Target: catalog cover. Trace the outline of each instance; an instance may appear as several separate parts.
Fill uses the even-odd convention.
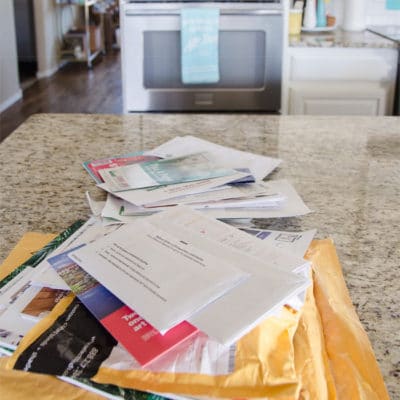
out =
[[[0,345],[8,349],[15,349],[18,344],[25,334],[41,319],[50,312],[58,302],[62,298],[71,291],[61,290],[36,285],[32,284],[31,280],[35,271],[31,268],[25,271],[3,288],[0,298]]]
[[[66,290],[52,288],[50,287],[42,287],[38,292],[32,299],[21,311],[22,318],[23,317],[34,321],[38,321],[45,316],[50,313],[57,303],[70,292]]]
[[[30,299],[25,302],[23,308],[37,293],[40,289],[31,284],[31,280],[34,276],[34,270],[48,254],[56,249],[70,237],[85,221],[78,220],[54,239],[38,251],[35,254],[5,277],[0,280],[0,346],[14,350],[17,346],[23,337],[36,322],[23,317],[21,313],[21,307],[17,307],[17,304],[23,297]],[[29,298],[29,293],[33,295]]]
[[[195,153],[173,158],[145,162],[106,169],[99,170],[102,179],[112,191],[116,192],[133,189],[137,189],[182,183],[208,179],[224,176],[231,176],[238,171],[229,168],[221,167],[209,154],[205,153]]]
[[[136,153],[130,153],[126,154],[97,160],[89,161],[84,162],[83,165],[92,178],[98,183],[104,182],[99,173],[100,170],[123,166],[141,162],[157,160],[160,157],[148,155],[144,155],[140,152]]]
[[[111,352],[118,343],[89,312],[76,297],[67,297],[61,301],[59,305],[69,304],[64,313],[57,317],[51,327],[44,332],[27,348],[23,345],[14,353],[17,357],[13,368],[28,371],[32,371],[40,373],[48,373],[50,367],[54,375],[62,375],[77,378],[90,378],[96,374],[101,363],[108,358]]]
[[[187,322],[183,322],[162,335],[144,320],[134,311],[123,303],[96,280],[70,259],[68,255],[75,248],[47,260],[70,287],[75,294],[88,309],[126,350],[143,366],[147,364],[168,351],[184,340],[192,336],[198,329]]]
[[[0,280],[0,290],[11,281],[15,279],[18,275],[24,271],[29,267],[34,268],[40,264],[40,262],[46,258],[48,254],[49,254],[56,249],[63,243],[72,235],[84,224],[84,220],[78,220],[41,249],[35,253],[35,254],[22,264],[16,268],[7,276]]]

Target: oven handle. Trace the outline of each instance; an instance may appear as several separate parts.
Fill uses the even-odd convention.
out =
[[[264,9],[249,10],[243,9],[221,9],[220,12],[221,15],[234,15],[245,16],[252,15],[250,16],[261,15],[273,15],[282,14],[282,10],[278,10],[270,9],[272,10]],[[164,9],[166,10],[158,9],[153,9],[149,10],[143,9],[136,10],[126,10],[125,13],[126,16],[156,16],[173,15],[180,16],[180,9]]]

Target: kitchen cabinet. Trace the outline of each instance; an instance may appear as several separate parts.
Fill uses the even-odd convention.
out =
[[[308,115],[385,115],[390,112],[389,99],[390,88],[388,84],[383,84],[371,82],[355,82],[351,83],[344,81],[337,81],[333,82],[325,81],[306,82],[292,83],[289,94],[290,98],[289,110],[291,114],[297,115],[301,114]]]
[[[288,47],[286,94],[283,103],[283,113],[293,114],[324,115],[390,115],[393,107],[397,62],[397,51],[393,48],[354,48]]]

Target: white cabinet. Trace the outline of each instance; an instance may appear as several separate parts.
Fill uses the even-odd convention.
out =
[[[288,48],[287,79],[283,104],[283,113],[294,114],[323,115],[390,115],[392,110],[397,63],[397,50],[393,48],[381,48],[377,49],[365,48]]]
[[[320,115],[386,115],[391,109],[389,106],[390,88],[388,84],[365,81],[351,83],[343,81],[332,82],[326,81],[307,81],[303,82],[293,82],[290,87],[289,92],[289,114]]]

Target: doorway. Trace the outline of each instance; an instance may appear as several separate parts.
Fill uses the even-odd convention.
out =
[[[34,21],[33,0],[14,0],[14,10],[16,34],[18,61],[18,70],[21,89],[24,90],[36,82],[37,78],[36,77],[38,67],[36,51],[35,28]]]

